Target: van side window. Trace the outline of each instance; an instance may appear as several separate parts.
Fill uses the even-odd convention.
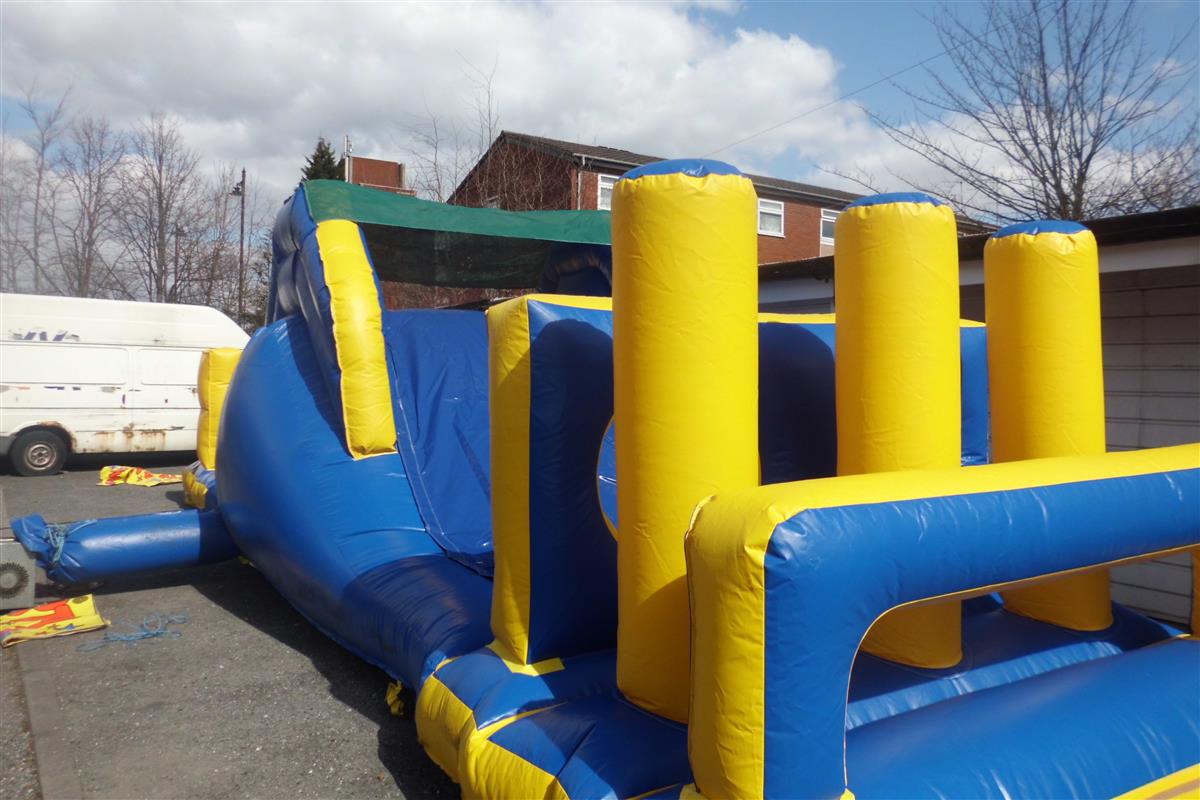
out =
[[[124,385],[129,379],[129,353],[123,348],[54,343],[54,344],[12,341],[4,341],[3,381],[8,384],[46,385],[50,384],[93,385]]]
[[[201,354],[200,350],[180,348],[169,348],[140,349],[138,352],[139,382],[144,385],[186,386],[191,387],[196,385]]]

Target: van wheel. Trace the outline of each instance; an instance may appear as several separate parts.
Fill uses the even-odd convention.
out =
[[[25,476],[45,476],[57,474],[61,471],[67,454],[67,448],[63,440],[53,432],[42,430],[33,430],[20,435],[13,444],[10,454],[13,467],[18,474]]]

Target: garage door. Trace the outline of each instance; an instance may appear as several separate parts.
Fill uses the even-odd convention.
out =
[[[1192,266],[1103,274],[1101,282],[1108,446],[1112,450],[1128,450],[1200,441],[1200,266]],[[1189,615],[1192,581],[1190,556],[1183,555],[1113,569],[1113,599],[1158,617],[1184,623]]]

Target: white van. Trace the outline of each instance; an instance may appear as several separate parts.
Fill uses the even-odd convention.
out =
[[[199,407],[196,387],[199,358],[206,348],[244,346],[248,337],[234,321],[212,308],[195,306],[0,293],[0,456],[7,455],[14,469],[22,475],[49,475],[59,472],[68,453],[194,451]]]

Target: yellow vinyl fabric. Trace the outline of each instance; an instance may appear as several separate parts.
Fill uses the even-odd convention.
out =
[[[804,510],[893,502],[923,498],[977,494],[1196,468],[1200,460],[1200,444],[1091,456],[1055,458],[963,468],[858,475],[765,486],[752,490],[723,495],[700,506],[686,540],[688,578],[692,609],[692,671],[688,749],[696,785],[705,798],[762,797],[765,765],[766,607],[765,554],[776,527]],[[985,594],[998,587],[982,586],[961,595]],[[926,606],[908,605],[903,610],[909,611]]]
[[[186,505],[203,510],[206,506],[206,499],[208,488],[206,484],[196,478],[195,473],[190,468],[183,473],[182,480]]]
[[[459,746],[464,737],[475,728],[474,718],[471,710],[454,695],[437,677],[436,672],[424,682],[417,697],[415,719],[418,740],[435,763],[454,781],[458,781]]]
[[[1095,238],[1089,230],[1075,223],[1026,223],[1002,230],[987,242],[984,252],[985,286],[993,462],[1047,457],[1104,453],[1106,446],[1098,254]],[[1011,612],[1075,630],[1092,631],[1107,628],[1112,622],[1109,574],[1101,569],[1054,583],[1005,592],[1005,607]]]
[[[530,481],[537,478],[530,475],[532,354],[529,312],[530,302],[581,309],[609,310],[612,302],[607,298],[546,295],[526,295],[495,306],[487,311],[489,347],[489,409],[491,444],[492,526],[495,562],[491,624],[495,640],[491,647],[507,663],[528,665],[531,617],[530,596],[532,582]]]
[[[492,307],[487,313],[489,364],[489,406],[491,441],[492,520],[495,565],[491,614],[491,624],[498,654],[510,660],[524,662],[527,651],[530,621],[529,476],[530,339],[527,301],[522,297]]]
[[[921,195],[883,195],[853,204],[840,214],[836,226],[835,276],[836,326],[836,401],[839,475],[958,466],[961,458],[961,416],[958,257],[955,217],[951,208]],[[914,666],[943,669],[961,660],[961,610],[957,602],[898,611],[885,617],[873,628],[863,648],[874,655]]]
[[[715,492],[750,487],[758,484],[757,200],[751,181],[724,164],[725,173],[684,174],[658,164],[658,172],[633,171],[615,184],[613,195],[613,252],[614,400],[619,513],[617,676],[619,689],[636,705],[672,720],[685,721],[688,712],[689,620],[683,541],[695,504]]]
[[[489,735],[503,727],[525,717],[529,713],[517,715],[472,733],[461,750],[457,772],[462,791],[462,800],[473,800],[487,798],[527,798],[541,800],[568,800],[568,796],[555,776],[489,739]]]
[[[197,392],[200,409],[197,428],[197,456],[204,468],[215,470],[217,465],[217,448],[220,418],[225,398],[242,352],[239,348],[214,348],[206,351],[202,354],[198,373]]]
[[[772,507],[712,506],[706,502],[697,509],[697,519],[703,517],[706,528],[701,536],[693,526],[685,542],[691,612],[691,694],[688,735],[688,754],[696,785],[704,798],[764,797],[765,736],[766,600],[764,558],[772,530],[787,518]]]
[[[114,486],[123,484],[148,487],[182,482],[183,478],[181,474],[171,473],[155,473],[140,467],[111,465],[102,467],[99,473],[98,485],[105,486]]]
[[[0,647],[9,647],[24,641],[57,637],[75,634],[107,627],[111,623],[100,615],[91,594],[52,602],[25,609],[14,610],[0,616]]]
[[[1200,800],[1200,764],[1196,764],[1168,775],[1118,796],[1115,800]]]
[[[369,261],[358,226],[348,220],[331,220],[317,223],[316,236],[329,298],[332,331],[340,377],[340,396],[348,450],[355,459],[395,452],[396,434],[382,328],[382,313],[373,270]]]

